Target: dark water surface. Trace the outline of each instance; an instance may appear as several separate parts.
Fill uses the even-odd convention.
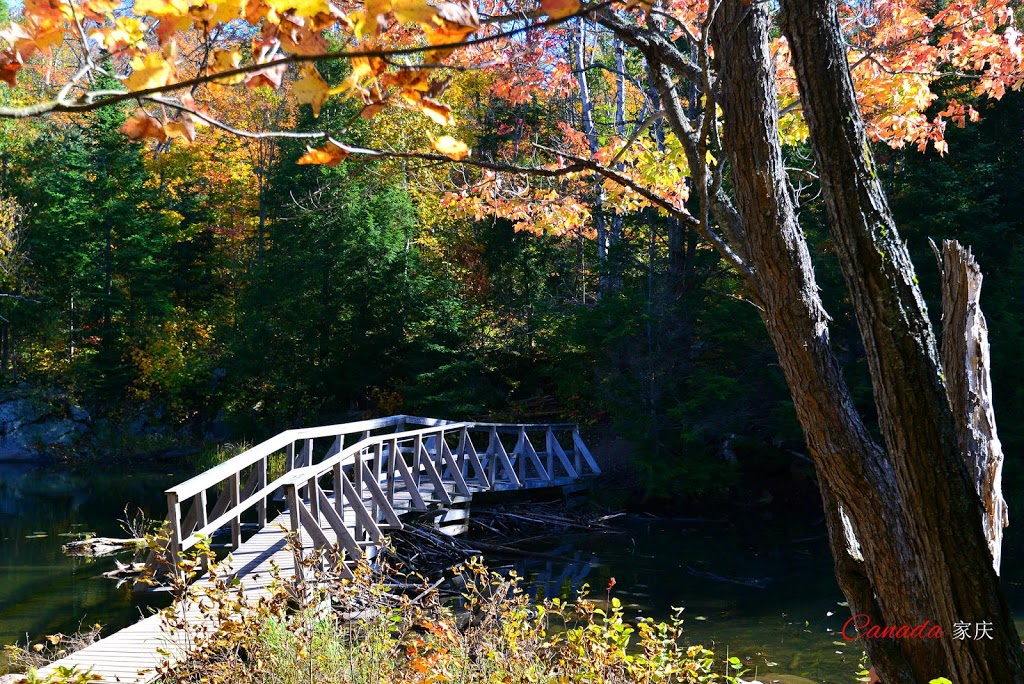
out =
[[[814,682],[853,684],[862,650],[843,640],[839,632],[849,615],[832,574],[832,566],[820,516],[792,511],[736,508],[727,519],[703,522],[626,515],[609,521],[613,530],[562,536],[531,548],[562,560],[547,557],[518,564],[517,570],[527,578],[535,595],[574,598],[585,582],[591,586],[591,597],[603,599],[611,577],[616,578],[612,594],[623,602],[628,617],[647,616],[666,621],[681,606],[687,639],[742,658],[762,682],[773,682],[772,674],[798,675]],[[90,532],[98,535],[125,536],[118,520],[141,507],[148,517],[162,519],[166,512],[163,490],[190,475],[187,471],[143,470],[136,466],[69,473],[0,462],[0,644],[40,640],[42,636],[102,623],[106,633],[131,623],[147,610],[147,602],[99,574],[114,567],[113,559],[91,560],[65,557],[61,551],[69,533]],[[1003,573],[1012,606],[1024,607],[1022,533],[1011,527]]]
[[[141,470],[136,466],[87,470],[75,472],[10,463],[0,463],[0,644],[21,643],[57,632],[69,633],[101,622],[107,632],[133,623],[146,608],[146,602],[133,597],[128,586],[117,588],[116,582],[99,575],[114,568],[114,559],[67,558],[60,547],[74,537],[68,535],[88,532],[103,536],[126,537],[119,520],[141,508],[148,517],[163,519],[167,511],[163,490],[182,478],[168,470]],[[122,554],[119,558],[125,562],[131,558]]]
[[[773,682],[773,675],[790,675],[830,684],[853,684],[863,652],[859,644],[845,641],[840,633],[851,614],[834,578],[832,560],[824,535],[824,521],[817,515],[783,510],[733,510],[725,522],[698,522],[630,516],[610,521],[616,529],[602,534],[589,533],[560,537],[557,542],[536,548],[550,554],[572,558],[572,562],[533,559],[516,567],[540,595],[573,598],[584,582],[590,584],[590,598],[604,601],[610,577],[616,580],[610,594],[622,601],[627,617],[646,616],[668,621],[675,607],[682,607],[686,641],[740,657],[761,682]],[[1011,605],[1015,607],[1018,629],[1024,631],[1023,555],[1020,551],[1021,529],[1007,536],[1002,574]],[[786,682],[805,681],[782,678]]]

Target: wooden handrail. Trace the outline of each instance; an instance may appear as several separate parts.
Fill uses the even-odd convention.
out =
[[[382,510],[395,527],[394,484],[401,477],[415,509],[428,507],[420,489],[425,475],[436,500],[451,503],[448,487],[462,496],[471,494],[470,484],[487,489],[526,486],[529,465],[537,473],[530,481],[555,482],[555,465],[560,465],[567,478],[576,479],[586,466],[592,474],[601,472],[580,437],[577,426],[570,423],[511,424],[480,422],[454,422],[441,419],[399,415],[385,418],[318,427],[287,430],[194,477],[167,490],[169,514],[170,550],[173,558],[230,523],[233,548],[240,544],[241,515],[255,506],[260,506],[259,523],[266,524],[268,499],[283,488],[290,506],[303,506],[303,512],[292,511],[293,528],[319,520],[318,506],[325,495],[317,481],[333,471],[335,500],[342,496],[357,510],[357,537],[364,527],[376,529],[375,515]],[[287,472],[267,483],[268,457],[287,448]],[[336,443],[321,462],[313,464],[313,439],[332,437]],[[207,490],[227,481],[228,485],[208,519]],[[572,460],[553,433],[568,431],[572,431]],[[486,450],[478,451],[468,432],[484,431],[489,435]],[[527,433],[544,432],[543,460]],[[508,451],[498,435],[518,435],[515,447]],[[364,484],[370,491],[369,510],[362,501]],[[360,433],[363,437],[345,448],[345,438]],[[399,431],[373,435],[369,432],[395,426]],[[242,470],[256,465],[245,483],[242,487]],[[183,517],[183,505],[192,500],[192,514]],[[445,437],[458,434],[458,445],[450,447]],[[308,511],[300,493],[304,491],[311,497]],[[359,454],[373,448],[373,455],[364,461]],[[341,471],[355,465],[351,480]],[[409,425],[426,426],[413,430],[404,429]],[[404,461],[411,451],[411,465]],[[387,471],[380,471],[386,457]]]
[[[289,429],[252,447],[216,466],[166,490],[168,494],[176,494],[179,500],[184,500],[227,479],[233,474],[256,463],[262,458],[270,455],[301,439],[345,436],[381,428],[404,424],[435,425],[448,424],[446,420],[403,415],[398,415],[385,418],[310,428]]]
[[[281,484],[300,483],[314,476],[318,477],[325,474],[333,468],[335,464],[348,465],[355,460],[354,455],[367,447],[392,441],[402,441],[415,438],[417,436],[425,436],[455,430],[461,431],[465,427],[472,427],[471,423],[450,423],[444,425],[417,430],[371,436],[345,448],[340,452],[316,464],[295,469],[283,478]]]

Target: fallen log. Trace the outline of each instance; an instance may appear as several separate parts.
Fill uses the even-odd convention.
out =
[[[736,577],[731,577],[719,575],[712,573],[698,570],[692,567],[687,566],[688,573],[693,576],[710,579],[715,581],[734,584],[763,590],[772,579],[764,577],[760,578]]]
[[[127,538],[93,537],[86,539],[71,541],[63,546],[62,550],[66,555],[79,556],[90,556],[94,557],[105,556],[128,550],[137,550],[145,546],[146,542],[144,538]]]

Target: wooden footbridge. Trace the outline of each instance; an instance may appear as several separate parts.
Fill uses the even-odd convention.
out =
[[[168,490],[168,557],[173,563],[204,539],[229,529],[231,554],[219,574],[233,576],[248,599],[267,593],[274,567],[281,578],[302,583],[303,553],[316,553],[340,567],[342,574],[351,574],[347,564],[373,555],[386,532],[403,528],[402,515],[415,511],[436,511],[439,516],[449,515],[476,492],[566,485],[600,471],[574,424],[505,424],[450,421],[401,415],[374,420],[286,431]],[[177,608],[190,627],[170,634],[161,614],[153,615],[41,670],[39,675],[88,671],[102,682],[152,682],[165,653],[182,655],[188,636],[212,627],[199,602],[193,601]],[[303,550],[295,550],[286,541],[297,534]]]

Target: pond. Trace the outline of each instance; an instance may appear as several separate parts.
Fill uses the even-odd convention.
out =
[[[631,515],[610,519],[608,531],[563,535],[549,543],[536,542],[531,548],[545,556],[517,564],[516,570],[526,578],[534,595],[573,598],[586,582],[593,598],[604,599],[611,577],[616,579],[610,595],[621,599],[628,617],[646,616],[669,620],[675,607],[681,607],[687,641],[741,657],[763,682],[773,681],[769,673],[803,676],[814,682],[848,684],[854,681],[862,650],[844,641],[839,633],[849,614],[837,587],[820,516],[804,512],[736,508],[727,518],[699,521]],[[164,489],[188,476],[187,470],[129,468],[67,472],[0,463],[0,643],[24,642],[57,632],[69,632],[101,622],[107,633],[133,622],[155,601],[166,601],[166,595],[139,597],[100,574],[114,567],[113,559],[91,560],[65,557],[60,548],[73,532],[124,537],[119,521],[140,507],[150,519],[165,515]],[[1021,554],[1014,554],[1015,538],[1010,536],[1004,574],[1012,606],[1024,607]]]
[[[119,522],[140,509],[150,518],[163,518],[167,510],[163,490],[182,477],[170,470],[100,469],[78,472],[0,462],[0,644],[21,643],[57,632],[73,632],[98,622],[113,629],[133,623],[147,603],[100,574],[114,568],[114,559],[69,558],[61,552],[61,546],[80,533],[119,537],[127,536]]]

